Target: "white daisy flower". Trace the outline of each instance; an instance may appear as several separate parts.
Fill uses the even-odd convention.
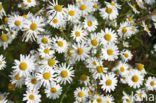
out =
[[[41,56],[41,58],[48,58],[52,56],[53,56],[54,52],[51,48],[50,46],[44,46],[42,44],[38,50],[39,52],[39,56]]]
[[[35,67],[34,58],[32,56],[28,55],[29,56],[20,55],[20,60],[14,60],[14,62],[15,66],[12,67],[17,74],[18,72],[20,76],[22,76],[27,77],[29,74],[30,76],[30,74],[34,69],[35,71]]]
[[[74,96],[76,99],[77,100],[81,102],[86,100],[87,98],[86,97],[88,96],[87,92],[85,88],[76,88],[76,90],[74,92]]]
[[[142,26],[143,26],[145,31],[147,32],[149,36],[152,36],[148,26],[144,23],[146,22],[142,22]]]
[[[110,44],[104,45],[104,48],[102,48],[102,57],[104,60],[113,61],[116,59],[118,59],[118,57],[119,51],[117,46],[113,43],[108,43]]]
[[[53,83],[51,83],[49,87],[48,85],[45,90],[46,96],[51,99],[55,99],[59,98],[62,93],[62,88],[59,84]]]
[[[123,103],[135,103],[134,100],[134,99],[133,95],[130,95],[126,94],[123,90],[123,95],[122,99]]]
[[[88,41],[88,45],[92,48],[94,48],[99,47],[97,46],[101,44],[101,39],[99,35],[95,33],[91,33],[90,36],[89,40],[86,41]]]
[[[60,37],[56,37],[52,39],[53,41],[53,46],[55,51],[59,53],[63,53],[67,51],[68,47],[68,45],[67,41]]]
[[[96,68],[92,68],[92,70],[90,71],[92,71],[94,76],[92,77],[95,79],[101,79],[104,75],[104,73],[106,73],[108,68],[104,67],[101,65],[97,65],[97,67]]]
[[[116,7],[114,7],[107,5],[107,7],[100,9],[100,15],[104,18],[102,19],[107,19],[112,20],[116,19],[118,15],[118,11]]]
[[[64,64],[62,64],[58,66],[56,70],[56,76],[57,74],[56,78],[58,83],[63,84],[71,83],[72,79],[73,76],[74,78],[74,72],[73,68],[68,65]]]
[[[148,77],[148,78],[145,84],[147,90],[153,91],[156,90],[156,78],[154,77]]]
[[[2,55],[0,55],[0,70],[3,70],[6,66],[5,57]]]
[[[37,42],[38,44],[43,45],[49,45],[50,46],[52,42],[52,38],[51,40],[50,35],[40,35],[39,37],[38,35]]]
[[[144,2],[141,0],[136,0],[138,6],[143,9],[146,9],[145,5],[144,7]]]
[[[42,63],[41,68],[46,68],[51,69],[56,67],[56,65],[58,62],[55,57],[49,57],[47,58],[42,61],[40,61],[40,63],[41,65]]]
[[[139,14],[140,13],[137,9],[135,5],[132,5],[132,4],[128,2],[128,4],[132,9],[135,14]]]
[[[144,76],[141,74],[142,73],[136,70],[132,70],[127,74],[126,79],[127,77],[127,82],[129,86],[134,88],[138,88],[143,84]]]
[[[97,58],[94,57],[90,57],[86,60],[86,65],[88,68],[96,68],[98,64],[101,64],[102,65],[101,61],[98,60]],[[100,63],[99,63],[100,62]]]
[[[105,99],[103,95],[95,95],[93,100],[93,98],[92,97],[93,101],[93,102],[90,103],[105,103]]]
[[[23,0],[23,4],[27,5],[28,9],[30,7],[34,7],[36,4],[36,0]]]
[[[131,51],[127,50],[123,50],[122,52],[121,50],[120,56],[121,54],[121,58],[124,62],[128,62],[126,61],[131,60],[133,55],[132,55]]]
[[[117,2],[112,0],[109,4],[109,2],[105,2],[106,5],[109,6],[115,7],[119,9],[121,9],[121,5],[117,4]]]
[[[35,17],[36,16],[32,17],[32,19],[31,20],[27,20],[27,25],[24,25],[24,29],[22,30],[26,31],[24,33],[24,38],[26,42],[29,40],[34,41],[32,40],[36,40],[36,38],[37,38],[39,33],[44,32],[43,26],[44,27],[45,26],[44,19],[41,17],[39,16]]]
[[[42,85],[45,87],[50,86],[51,81],[52,82],[55,82],[55,79],[56,75],[54,73],[56,72],[52,69],[43,68],[39,70],[38,73],[36,73],[37,80],[41,82],[41,86]]]
[[[40,96],[39,91],[35,90],[31,91],[32,90],[27,90],[25,94],[24,95],[23,101],[27,101],[27,103],[37,103],[41,102],[41,94]]]
[[[88,34],[82,29],[82,26],[78,25],[79,26],[74,26],[73,31],[72,29],[71,37],[75,40],[77,41],[75,42],[80,42],[84,40],[86,35]]]
[[[5,93],[1,93],[0,91],[0,103],[8,103],[7,96],[9,94]]]
[[[143,64],[139,63],[136,64],[136,69],[144,75],[145,73],[146,75],[146,71]]]
[[[0,2],[0,19],[2,19],[2,17],[6,15],[5,11],[3,7],[2,2]]]
[[[117,35],[114,30],[107,28],[105,28],[105,31],[101,30],[100,35],[101,39],[102,37],[101,41],[102,39],[102,44],[104,44],[104,45],[108,43],[117,43]]]
[[[116,75],[113,73],[109,73],[104,75],[102,81],[101,79],[99,84],[103,86],[101,87],[104,91],[109,92],[114,91],[117,85],[117,81],[118,83]]]
[[[135,101],[143,101],[144,98],[147,98],[147,95],[145,91],[146,90],[140,89],[138,91],[137,89],[135,96],[136,96]]]
[[[81,75],[80,76],[80,80],[79,80],[81,84],[85,84],[85,86],[87,86],[91,83],[89,83],[90,80],[88,75],[84,74],[83,74]]]
[[[104,95],[104,100],[105,102],[103,103],[114,103],[114,97],[110,95],[106,95],[105,97]]]
[[[88,47],[89,46],[84,43],[79,43],[77,44],[73,44],[72,46],[74,50],[74,57],[76,61],[84,60],[89,57],[88,55],[90,48]]]
[[[90,32],[95,31],[97,27],[98,23],[96,18],[94,16],[90,15],[86,17],[84,21],[84,28],[88,30]]]

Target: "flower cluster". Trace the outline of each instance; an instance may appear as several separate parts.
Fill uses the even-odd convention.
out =
[[[156,17],[155,12],[151,12],[153,5],[155,5],[155,0],[118,0],[107,1],[89,0],[75,0],[71,3],[67,3],[67,5],[61,5],[58,0],[23,0],[18,2],[17,6],[20,11],[14,11],[8,14],[3,7],[2,2],[0,2],[0,19],[2,23],[0,26],[0,45],[5,51],[15,39],[20,43],[21,36],[23,42],[39,46],[29,51],[29,54],[19,54],[20,58],[16,58],[12,64],[11,70],[9,74],[9,82],[8,89],[16,91],[16,88],[27,88],[23,95],[23,101],[30,103],[37,103],[42,102],[41,99],[42,96],[53,100],[61,98],[61,103],[64,96],[66,85],[68,88],[76,81],[78,87],[74,88],[73,94],[76,101],[68,101],[74,103],[114,103],[117,98],[111,94],[122,85],[130,86],[128,88],[133,88],[138,97],[134,100],[130,95],[123,91],[123,96],[121,101],[124,103],[133,103],[136,101],[141,101],[147,97],[148,92],[156,90],[156,77],[150,76],[146,70],[146,65],[141,61],[134,61],[133,59],[138,57],[131,51],[129,43],[132,37],[138,35],[141,30],[147,34],[147,37],[153,37],[152,33],[149,28],[153,25],[156,29]],[[137,20],[143,16],[139,16],[147,9],[150,11],[146,14],[150,14],[150,19],[153,24],[148,25],[148,23],[143,19]],[[7,97],[12,93],[0,93],[0,103],[13,103]],[[0,71],[7,67],[6,60],[7,56],[0,55]],[[125,12],[120,12],[124,9],[126,9],[124,5],[130,9]],[[31,12],[34,7],[38,11]],[[156,50],[156,46],[154,46],[154,53]]]

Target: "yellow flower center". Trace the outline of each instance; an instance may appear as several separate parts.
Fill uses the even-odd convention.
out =
[[[120,67],[120,71],[123,72],[125,71],[125,68],[124,67]]]
[[[0,101],[4,100],[3,99],[2,95],[1,97],[0,95]]]
[[[144,65],[143,64],[139,64],[135,67],[140,71],[142,71],[144,69]]]
[[[129,67],[128,70],[129,71],[132,69]]]
[[[10,83],[8,85],[8,89],[10,90],[14,90],[15,89],[15,85]]]
[[[124,35],[127,31],[127,28],[125,27],[122,28],[122,32]]]
[[[97,46],[98,43],[96,39],[92,39],[94,40],[91,40],[91,44],[94,46]]]
[[[81,9],[82,11],[86,9],[87,8],[86,5],[82,4],[80,7],[80,11]]]
[[[26,19],[27,19],[27,15],[25,14],[22,16]]]
[[[28,5],[22,4],[21,7],[23,8],[27,6]]]
[[[105,34],[104,36],[105,40],[110,41],[112,37],[110,34]]]
[[[88,21],[87,23],[90,28],[93,24],[92,21]]]
[[[92,64],[97,65],[96,61],[93,61]]]
[[[113,55],[113,50],[112,49],[108,49],[107,52],[108,55]]]
[[[17,26],[20,26],[21,24],[22,23],[18,20],[16,20],[14,24]]]
[[[145,28],[148,32],[149,30],[149,29],[146,25]]]
[[[95,4],[94,3],[93,8],[97,8],[98,6],[99,5]]]
[[[96,99],[98,103],[102,103],[102,98],[98,98]]]
[[[55,65],[55,60],[53,59],[48,59],[48,65],[51,67]]]
[[[113,3],[109,3],[113,6],[117,5],[116,4],[112,2]]]
[[[78,31],[75,32],[76,37],[79,37],[80,36],[80,32]]]
[[[93,93],[89,90],[88,93],[90,95]]]
[[[62,6],[61,5],[57,5],[54,7],[55,11],[60,12],[62,11]]]
[[[52,89],[50,90],[52,93],[56,93],[57,89],[56,91],[56,88],[52,87],[54,88],[50,88]]]
[[[142,94],[142,93],[140,93],[138,94],[141,99],[143,95]]]
[[[82,98],[84,95],[84,93],[82,91],[78,93],[78,96]]]
[[[29,3],[33,2],[31,0],[27,0],[28,4]]]
[[[44,49],[44,53],[47,54],[49,54],[50,50],[48,49]]]
[[[15,77],[16,80],[20,80],[20,78],[19,74],[16,74]]]
[[[3,8],[1,4],[0,3],[0,12]]]
[[[132,101],[128,98],[125,100],[129,103]]]
[[[154,81],[151,81],[150,84],[152,86],[154,86],[155,85]]]
[[[82,81],[86,81],[87,79],[87,75],[83,74],[80,76],[80,80]]]
[[[41,57],[43,56],[39,55],[39,59],[41,60],[45,59]]]
[[[127,19],[131,22],[133,19],[134,18],[130,17]]]
[[[32,80],[31,78],[31,83],[34,84],[38,83],[37,82],[37,81],[34,77]]]
[[[134,82],[138,82],[139,81],[139,77],[136,75],[135,74],[132,78],[133,83]]]
[[[71,16],[74,16],[75,15],[75,11],[71,10],[67,13]]]
[[[27,63],[26,62],[22,62],[21,64],[20,62],[19,68],[24,71],[27,69]]]
[[[9,40],[9,36],[7,34],[3,34],[0,36],[0,40],[4,42],[7,42]]]
[[[61,77],[66,78],[68,76],[68,72],[64,70],[62,71],[61,72]]]
[[[58,41],[57,43],[59,47],[63,47],[63,42],[62,41]]]
[[[83,54],[83,49],[82,48],[78,48],[77,51],[78,54],[81,55]]]
[[[47,72],[43,74],[43,78],[46,80],[49,80],[51,78],[51,74]]]
[[[37,25],[36,23],[32,23],[30,26],[30,29],[34,31],[36,30],[38,26]]]
[[[36,99],[35,98],[35,97],[32,93],[30,96],[29,94],[29,99],[32,100]]]
[[[56,24],[58,23],[58,19],[53,19],[53,23]]]
[[[129,56],[129,54],[128,53],[124,53],[124,55],[127,59]]]
[[[110,14],[113,12],[112,8],[107,8],[106,11],[109,15]]]
[[[4,19],[5,22],[8,22],[8,18],[6,16]]]
[[[112,80],[108,79],[107,81],[106,79],[106,84],[107,86],[111,86],[112,84]]]
[[[141,5],[142,5],[142,2],[139,1],[138,4]]]
[[[109,100],[106,100],[106,103],[110,103]]]
[[[0,67],[2,65],[2,61],[0,61]]]
[[[48,39],[47,38],[43,38],[42,41],[42,43],[47,44],[48,43]]]
[[[104,67],[102,66],[97,66],[97,71],[98,73],[102,73],[104,71]]]
[[[135,29],[136,28],[132,27],[132,31],[135,31]]]

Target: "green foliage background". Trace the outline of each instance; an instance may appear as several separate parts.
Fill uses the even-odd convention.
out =
[[[17,103],[23,103],[22,98],[23,100],[23,94],[25,93],[26,89],[25,87],[21,88],[16,88],[16,89],[12,91],[8,90],[8,86],[10,78],[8,76],[12,70],[13,62],[14,64],[14,59],[19,59],[20,54],[29,54],[29,51],[38,48],[38,45],[34,42],[27,42],[29,43],[22,42],[22,32],[19,33],[19,34],[8,47],[5,51],[1,46],[0,49],[0,54],[2,54],[6,57],[7,67],[3,70],[0,71],[0,91],[3,92],[9,92],[10,94],[7,98]],[[146,71],[148,72],[147,76],[155,76],[156,78],[156,55],[151,53],[151,51],[153,48],[153,44],[155,44],[156,42],[156,31],[153,26],[150,30],[151,30],[153,36],[149,37],[147,33],[142,29],[144,28],[139,28],[139,32],[128,40],[126,40],[130,43],[129,51],[130,49],[133,55],[133,59],[129,62],[133,67],[136,63],[141,63],[145,65]],[[51,100],[46,98],[44,93],[44,89],[42,88],[41,87],[40,92],[42,95],[42,103],[73,103],[74,99],[73,91],[78,87],[82,87],[84,85],[80,85],[78,81],[81,74],[84,73],[90,75],[92,74],[88,74],[88,69],[84,66],[83,62],[79,62],[74,66],[75,70],[75,75],[74,79],[72,83],[66,86],[63,86],[63,92],[60,98],[56,100]],[[30,10],[32,13],[36,13],[41,7],[37,6],[37,7],[30,8],[29,10],[25,10],[26,11],[17,8],[17,4],[21,2],[21,0],[1,0],[7,14],[9,14],[14,11],[19,11],[21,15],[28,12]],[[132,92],[130,91],[135,91],[135,90],[123,84],[118,84],[117,88],[115,90],[112,94],[113,95],[115,99],[115,103],[121,103],[122,93],[122,91],[125,91],[130,94]],[[119,11],[118,23],[124,21],[125,21],[126,17],[128,13],[132,13],[132,10],[124,0],[118,0],[118,3],[123,6],[122,7]],[[57,35],[59,36],[63,36],[66,40],[70,40],[70,32],[72,28],[71,29],[70,24],[68,29],[62,32],[49,26],[46,27],[46,30],[49,30],[53,36]],[[105,22],[99,15],[98,11],[94,13],[94,15],[98,20],[98,24],[99,22],[98,29],[95,31],[98,32],[102,29],[109,26],[105,24],[106,20]],[[139,9],[141,13],[141,15],[135,15],[135,17],[139,19],[149,14],[149,13],[149,9],[145,11],[141,9]],[[74,2],[74,0],[60,0],[58,3],[67,6],[70,2],[70,4]],[[115,66],[116,62],[106,62],[104,65],[109,67],[110,69]],[[62,62],[64,62],[64,60],[62,57],[63,54],[57,54],[57,59]],[[109,0],[99,0],[101,7],[104,7],[103,2],[106,1],[111,1]],[[47,3],[40,2],[40,3],[42,7],[46,7]],[[145,21],[148,25],[152,23],[150,19],[149,19]],[[149,7],[153,10],[150,10],[152,12],[155,8],[156,10],[156,5],[153,5],[153,7]],[[117,46],[119,47],[121,51],[124,47],[123,48],[121,44]],[[2,21],[0,21],[0,24],[5,23]],[[112,28],[116,30],[117,30],[118,26],[117,28]],[[155,92],[150,92],[155,94],[156,94]]]

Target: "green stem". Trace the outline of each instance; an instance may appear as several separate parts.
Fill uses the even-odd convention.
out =
[[[67,93],[70,87],[70,85],[69,85],[66,90],[62,96],[60,100],[60,103],[63,103],[64,98],[66,97],[66,93]]]

